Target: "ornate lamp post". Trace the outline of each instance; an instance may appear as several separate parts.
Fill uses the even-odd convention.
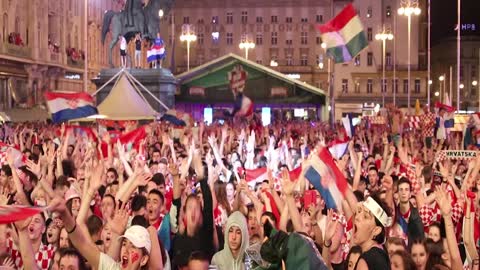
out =
[[[187,71],[189,71],[190,67],[190,43],[195,41],[197,40],[197,36],[194,33],[190,26],[191,25],[185,24],[187,25],[183,25],[182,29],[182,33],[180,37],[180,40],[187,43]]]
[[[398,10],[398,14],[408,17],[408,42],[407,40],[408,61],[407,65],[408,71],[408,85],[407,89],[408,93],[408,98],[407,105],[410,112],[411,96],[410,98],[411,92],[411,69],[410,65],[411,57],[411,16],[417,16],[421,14],[421,10],[419,6],[418,0],[402,0],[400,6],[401,6]]]

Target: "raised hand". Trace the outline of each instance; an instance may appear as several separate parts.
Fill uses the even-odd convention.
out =
[[[337,226],[339,225],[339,221],[335,220],[334,222],[333,217],[333,209],[328,209],[327,212],[327,218],[325,230],[325,236],[324,241],[327,242],[331,241],[337,230]]]
[[[125,231],[126,227],[128,223],[129,215],[127,210],[126,209],[126,204],[122,204],[121,208],[118,202],[117,205],[113,218],[107,217],[107,221],[113,233],[117,234],[118,235],[122,235]]]
[[[34,162],[31,160],[27,159],[26,162],[27,169],[33,173],[37,176],[40,177],[41,173],[41,167],[39,163],[38,164]]]
[[[10,200],[11,196],[6,188],[0,187],[0,206],[8,205],[7,204],[9,200]]]
[[[288,196],[292,195],[294,190],[295,184],[295,183],[290,180],[290,177],[287,169],[283,169],[281,173],[282,173],[282,188],[285,195]]]
[[[435,190],[435,199],[440,209],[442,216],[449,216],[451,213],[452,208],[449,196],[447,195],[446,191],[445,191],[439,187]]]
[[[5,258],[3,262],[1,267],[0,268],[4,270],[12,270],[16,269],[16,267],[13,260],[9,257],[8,257],[6,258]]]

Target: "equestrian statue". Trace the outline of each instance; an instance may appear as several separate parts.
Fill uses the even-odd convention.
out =
[[[113,69],[112,55],[112,51],[121,36],[124,36],[128,43],[136,34],[140,33],[143,39],[150,40],[154,40],[160,32],[160,22],[159,11],[163,9],[164,17],[171,10],[174,0],[149,0],[147,4],[143,5],[145,0],[126,0],[125,7],[122,11],[116,12],[111,10],[105,11],[102,28],[102,43],[104,44],[108,32],[111,31],[112,35],[112,39],[109,46],[108,55],[109,64]]]

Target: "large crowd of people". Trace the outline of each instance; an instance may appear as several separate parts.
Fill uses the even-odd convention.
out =
[[[386,124],[373,124],[364,118],[350,138],[341,122],[334,125],[307,121],[275,121],[265,128],[256,120],[193,125],[178,128],[167,122],[117,124],[113,127],[56,125],[45,123],[4,123],[0,133],[3,142],[0,178],[0,215],[8,214],[9,205],[38,206],[43,211],[26,219],[0,225],[0,269],[211,269],[230,270],[243,269],[479,269],[480,227],[480,154],[444,156],[444,150],[477,151],[477,143],[464,143],[464,135],[445,130],[426,120],[416,129],[404,125],[403,115],[393,106],[385,114]],[[340,191],[316,189],[306,171],[315,166],[319,166],[320,184],[325,187],[339,179],[331,170],[337,169],[347,181],[348,189]],[[339,143],[348,143],[345,153],[336,156],[334,167],[317,165],[316,156]],[[427,108],[421,119],[432,119]],[[475,139],[476,127],[467,130]]]

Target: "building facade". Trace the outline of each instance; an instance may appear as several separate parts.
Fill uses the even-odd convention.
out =
[[[457,106],[457,42],[456,37],[448,37],[433,45],[431,50],[432,56],[432,84],[431,88],[433,101],[437,101],[444,100],[444,96],[448,93],[453,106]],[[462,35],[461,40],[460,67],[460,109],[465,110],[478,111],[480,98],[479,87],[480,69],[480,32],[475,30],[477,34],[473,35]],[[452,69],[452,77],[450,80],[450,69]],[[450,94],[450,84],[452,89],[452,94]]]
[[[234,53],[245,57],[245,50],[238,48],[241,41],[255,42],[255,48],[248,51],[248,59],[264,65],[279,64],[272,67],[278,71],[320,88],[328,92],[329,65],[316,24],[326,23],[347,4],[352,1],[320,0],[246,0],[242,1],[188,0],[177,0],[172,13],[161,21],[162,35],[167,42],[168,59],[164,63],[164,67],[170,67],[176,75],[187,70],[187,45],[179,39],[185,24],[189,24],[198,39],[190,45],[190,67],[197,66],[228,53]],[[394,89],[396,85],[396,104],[407,106],[408,81],[407,70],[408,63],[407,50],[408,25],[407,17],[398,15],[397,10],[401,5],[401,0],[358,0],[353,2],[363,23],[370,44],[353,62],[346,64],[331,64],[332,83],[337,118],[344,112],[356,112],[361,113],[364,109],[371,110],[375,104],[381,104],[385,95],[385,103],[393,103]],[[425,101],[427,84],[426,61],[426,30],[425,15],[411,16],[411,78],[410,82],[411,106],[414,106],[416,98]],[[382,42],[375,40],[375,35],[384,29],[393,33],[395,39],[386,42],[385,65],[386,69],[384,93],[381,88],[383,59],[382,55]]]
[[[43,92],[48,90],[83,91],[84,55],[85,48],[84,35],[85,26],[87,27],[88,65],[88,73],[89,79],[95,77],[102,68],[107,66],[107,60],[106,47],[101,44],[100,34],[104,11],[109,9],[118,10],[122,7],[122,1],[88,1],[88,26],[84,22],[85,15],[84,8],[84,1],[70,0],[0,0],[0,15],[0,111],[5,111],[17,107],[31,107],[43,103]],[[95,87],[91,83],[88,87],[90,92]],[[116,63],[119,55],[114,54]],[[111,38],[107,36],[107,45]]]

